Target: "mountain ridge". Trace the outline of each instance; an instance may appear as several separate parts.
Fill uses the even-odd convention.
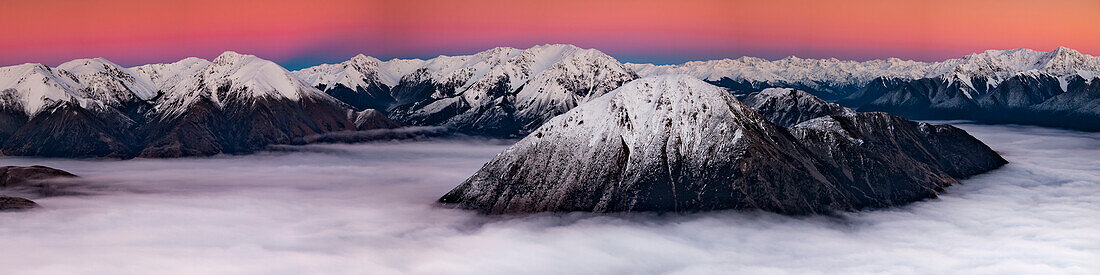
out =
[[[1100,131],[1100,66],[1099,58],[1063,47],[1047,52],[1024,49],[986,51],[939,62],[926,63],[893,58],[861,62],[791,57],[773,61],[751,57],[666,65],[624,64],[600,51],[562,44],[547,44],[524,49],[498,47],[470,55],[442,56],[430,59],[392,59],[384,61],[361,54],[337,64],[326,64],[291,72],[276,63],[255,56],[228,51],[211,60],[189,57],[173,63],[151,64],[124,68],[104,58],[76,59],[55,67],[32,63],[0,67],[0,154],[134,155],[174,130],[160,129],[170,124],[213,135],[183,143],[167,142],[168,146],[195,146],[207,149],[187,151],[197,154],[254,150],[259,146],[327,132],[402,125],[411,126],[442,126],[468,134],[510,138],[522,137],[554,117],[642,76],[683,71],[741,96],[772,88],[791,88],[861,111],[883,111],[918,119],[970,119],[1001,123],[1024,123]],[[355,113],[369,114],[375,124],[357,125]],[[195,109],[203,122],[176,120]],[[234,126],[230,119],[241,120],[256,115],[262,118]],[[254,137],[248,139],[227,131],[243,131]],[[80,138],[94,138],[98,141],[80,145]],[[736,75],[749,77],[738,81],[727,77]],[[235,140],[237,145],[211,145]],[[255,141],[258,145],[243,146],[245,140]],[[60,148],[37,148],[56,145]]]

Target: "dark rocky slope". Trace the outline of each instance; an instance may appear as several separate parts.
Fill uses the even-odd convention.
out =
[[[25,167],[15,166],[2,166],[0,170],[0,211],[13,211],[30,209],[38,206],[34,201],[14,195],[39,197],[54,196],[70,194],[65,188],[69,185],[66,179],[76,178],[76,176],[65,171],[43,166],[29,166]]]
[[[13,211],[17,211],[26,210],[38,207],[38,204],[30,200],[23,198],[0,195],[0,212]]]
[[[945,187],[958,182],[953,178],[995,168],[1005,162],[996,153],[957,128],[916,123],[883,114],[831,116],[842,120],[851,116],[849,127],[815,127],[823,123],[811,119],[792,131],[775,124],[719,88],[687,76],[662,76],[637,80],[554,119],[489,162],[473,176],[440,199],[441,203],[493,214],[556,211],[627,212],[637,211],[684,212],[726,209],[756,209],[787,214],[806,214],[897,205],[936,196]],[[947,156],[936,155],[951,149],[964,149],[963,153]],[[907,127],[902,133],[891,133],[890,127]],[[858,142],[848,128],[867,140]],[[948,168],[958,161],[961,168]]]

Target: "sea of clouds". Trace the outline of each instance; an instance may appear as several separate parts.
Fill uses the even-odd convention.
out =
[[[46,165],[74,172],[97,186],[96,195],[39,198],[40,210],[0,214],[0,269],[25,274],[320,274],[446,273],[508,274],[641,273],[924,273],[1095,274],[1100,268],[1100,134],[1020,126],[959,125],[1003,154],[1011,163],[998,170],[968,179],[939,198],[901,207],[824,217],[790,217],[758,212],[715,212],[689,215],[613,214],[548,214],[525,216],[487,217],[464,211],[437,207],[432,203],[509,145],[507,141],[466,139],[299,146],[246,156],[152,160],[71,160],[0,157],[0,165]]]

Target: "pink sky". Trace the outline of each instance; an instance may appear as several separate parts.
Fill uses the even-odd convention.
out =
[[[0,65],[39,62],[51,65],[81,57],[104,57],[124,65],[175,61],[192,55],[209,59],[226,50],[252,53],[293,67],[339,61],[359,53],[381,57],[429,57],[441,54],[466,54],[497,46],[528,47],[535,44],[565,43],[602,50],[626,61],[667,63],[748,55],[775,58],[791,55],[816,58],[832,57],[862,60],[889,56],[928,61],[957,57],[987,49],[1031,48],[1046,51],[1062,45],[1091,54],[1100,53],[1100,0],[1041,1],[934,0],[926,1],[816,1],[794,0],[762,1],[721,1],[699,0],[675,1],[581,1],[577,0],[535,1],[358,1],[336,0],[302,1],[217,1],[213,0],[165,1],[112,0],[102,1],[54,0],[28,1],[1,0],[0,25],[6,26],[0,36]]]

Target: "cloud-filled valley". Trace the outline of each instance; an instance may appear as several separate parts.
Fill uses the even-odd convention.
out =
[[[488,217],[460,210],[437,207],[434,202],[509,145],[510,141],[476,139],[309,145],[283,151],[240,156],[170,159],[138,159],[122,161],[6,158],[4,165],[46,165],[73,172],[100,186],[95,195],[41,198],[42,209],[0,215],[0,240],[9,247],[0,253],[0,267],[30,274],[80,273],[187,274],[191,273],[270,274],[331,273],[777,273],[1091,273],[1100,268],[1100,157],[1100,134],[1034,127],[963,124],[959,125],[1003,155],[1011,163],[995,171],[967,179],[937,199],[918,202],[907,206],[822,217],[790,217],[767,213],[726,211],[684,215],[626,214],[545,214],[525,216]]]

